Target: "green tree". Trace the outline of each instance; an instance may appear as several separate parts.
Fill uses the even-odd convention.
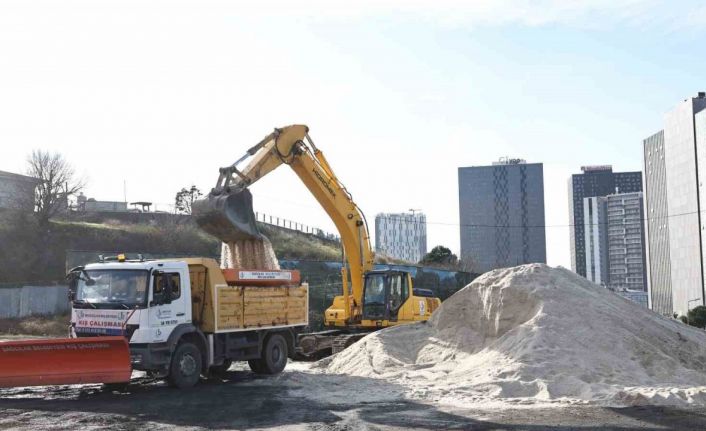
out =
[[[176,194],[175,199],[175,208],[177,213],[186,214],[192,214],[192,206],[193,202],[199,199],[203,194],[194,184],[189,189],[183,188]]]
[[[450,249],[441,245],[439,245],[434,247],[431,251],[424,256],[420,263],[425,264],[450,265],[456,265],[458,261],[458,257],[452,253]]]
[[[706,306],[701,305],[694,308],[688,311],[687,316],[687,321],[689,325],[694,326],[700,328],[706,328]]]

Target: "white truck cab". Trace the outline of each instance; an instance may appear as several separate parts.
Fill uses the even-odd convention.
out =
[[[165,342],[177,326],[191,322],[191,308],[189,274],[187,265],[183,262],[175,261],[109,262],[88,264],[83,268],[75,286],[72,311],[72,331],[75,336],[106,335],[129,335],[129,343],[156,343]]]

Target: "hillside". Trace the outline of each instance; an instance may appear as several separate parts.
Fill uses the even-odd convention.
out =
[[[220,254],[220,242],[203,232],[190,222],[179,219],[157,223],[135,223],[107,220],[97,223],[73,221],[52,221],[46,231],[40,231],[32,217],[2,214],[0,218],[0,282],[62,281],[66,270],[66,250],[102,251],[109,250],[139,253],[215,256]],[[279,258],[290,259],[335,260],[340,259],[340,251],[336,243],[320,239],[306,234],[265,225],[261,225],[263,232],[269,237]]]
[[[341,252],[340,245],[336,242],[319,238],[313,235],[260,223],[258,223],[260,230],[270,239],[276,254],[279,259],[329,260],[335,261],[341,259]]]

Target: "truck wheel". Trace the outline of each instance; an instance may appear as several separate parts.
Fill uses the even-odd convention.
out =
[[[202,363],[201,353],[198,348],[193,344],[189,342],[183,342],[178,345],[172,357],[168,379],[170,385],[181,389],[193,386],[198,382],[201,373]]]
[[[288,353],[287,344],[283,336],[278,334],[273,334],[268,338],[262,354],[261,362],[262,366],[262,373],[267,374],[277,374],[284,370],[288,359]]]
[[[227,371],[230,367],[232,364],[232,360],[228,359],[225,359],[221,365],[217,365],[210,367],[210,372],[213,374],[221,376],[225,375]]]

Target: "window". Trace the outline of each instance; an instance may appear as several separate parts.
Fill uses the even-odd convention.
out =
[[[390,293],[389,298],[390,310],[396,310],[403,304],[404,300],[402,293],[402,275],[392,275],[390,282]]]
[[[181,290],[180,277],[178,273],[163,273],[155,275],[154,286],[154,295],[156,296],[161,294],[164,289],[170,287],[171,289],[171,299],[174,300],[179,298],[181,294]]]
[[[79,279],[77,287],[76,299],[96,305],[99,304],[121,304],[129,308],[145,306],[148,281],[148,272],[143,270],[90,270],[85,273],[88,279]]]
[[[385,282],[384,275],[380,274],[370,276],[366,279],[365,294],[364,303],[374,305],[384,305],[385,291]]]

